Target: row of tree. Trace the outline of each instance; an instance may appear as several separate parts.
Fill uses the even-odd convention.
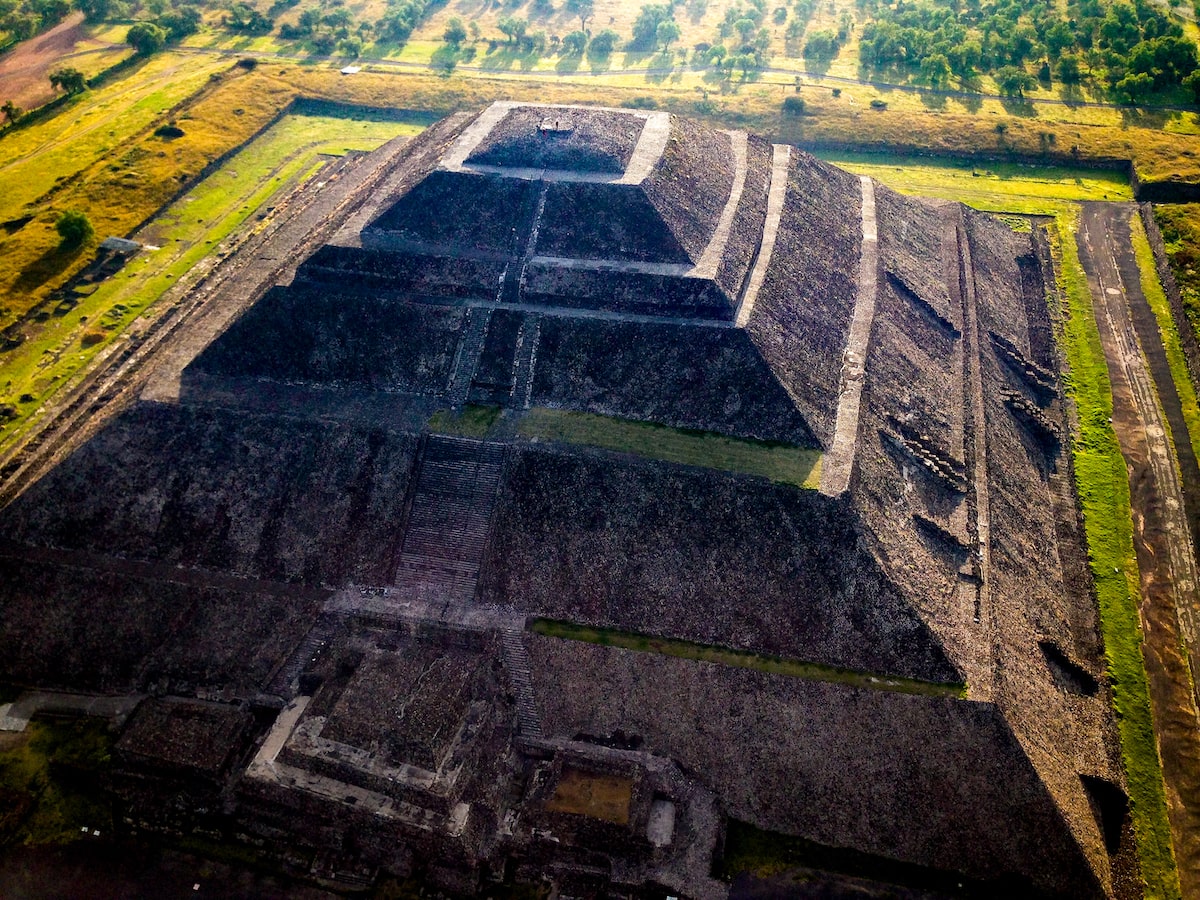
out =
[[[67,0],[0,0],[0,32],[6,33],[10,42],[25,40],[61,21],[71,10],[71,3]]]
[[[1184,36],[1182,28],[1150,0],[1069,0],[1064,16],[1055,5],[1035,0],[979,0],[911,3],[899,0],[893,5],[876,5],[865,11],[871,18],[862,28],[858,51],[862,67],[878,72],[917,75],[937,86],[955,77],[969,87],[980,74],[992,74],[1003,92],[1018,97],[1039,81],[1047,84],[1056,78],[1068,85],[1090,79],[1120,99],[1143,99],[1150,93],[1183,84],[1187,85],[1198,64],[1195,45]]]

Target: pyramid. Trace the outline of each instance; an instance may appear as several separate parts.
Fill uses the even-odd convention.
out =
[[[235,790],[237,827],[342,847],[351,824],[361,856],[395,868],[397,845],[457,873],[540,872],[613,891],[651,884],[699,897],[727,889],[710,875],[728,829],[750,825],[998,896],[1106,897],[1130,854],[1124,790],[1069,454],[1069,423],[1047,295],[1055,292],[1046,235],[955,205],[908,198],[789,147],[656,111],[497,103],[375,153],[376,185],[286,283],[272,286],[183,370],[177,400],[139,401],[0,513],[7,572],[0,579],[0,673],[16,683],[113,692],[143,691],[279,710]],[[616,805],[590,807],[578,784],[607,785]],[[807,479],[783,470],[808,459]]]

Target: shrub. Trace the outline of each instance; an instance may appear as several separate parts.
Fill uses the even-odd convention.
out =
[[[55,223],[55,227],[61,238],[61,245],[65,247],[74,247],[82,245],[92,238],[94,234],[94,229],[88,218],[84,213],[74,210],[68,210],[60,215]]]
[[[782,106],[783,114],[791,116],[801,116],[805,114],[806,108],[805,101],[801,97],[794,95],[789,95],[783,101]]]

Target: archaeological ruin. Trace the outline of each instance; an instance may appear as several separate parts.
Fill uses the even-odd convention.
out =
[[[140,697],[115,743],[113,792],[127,828],[217,835],[350,885],[414,871],[444,890],[470,895],[498,882],[555,883],[564,896],[727,896],[721,862],[733,829],[801,838],[819,870],[823,849],[859,860],[862,879],[898,871],[936,896],[1112,898],[1135,861],[1096,610],[1073,482],[1050,249],[1041,224],[906,197],[789,147],[658,111],[495,103],[384,147],[356,164],[373,178],[282,283],[263,285],[233,322],[0,510],[0,678],[21,687]]]

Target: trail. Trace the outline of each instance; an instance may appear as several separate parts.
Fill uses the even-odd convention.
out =
[[[1137,305],[1146,303],[1139,280],[1129,275],[1138,272],[1127,237],[1132,204],[1084,203],[1082,223],[1077,239],[1112,383],[1114,427],[1129,473],[1135,549],[1141,578],[1140,613],[1144,638],[1142,647],[1167,798],[1168,814],[1183,896],[1200,897],[1200,726],[1187,651],[1197,649],[1194,623],[1200,603],[1196,565],[1182,481],[1163,415],[1162,391],[1156,385],[1146,358],[1154,359],[1153,342],[1161,342],[1158,332],[1136,334],[1134,323]]]

